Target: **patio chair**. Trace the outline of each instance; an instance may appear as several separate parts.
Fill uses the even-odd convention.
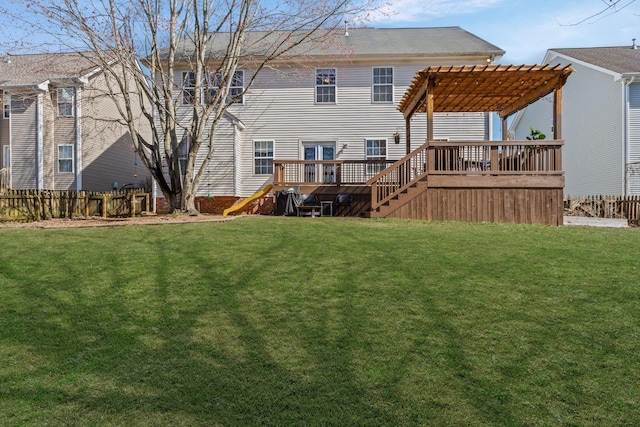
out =
[[[341,193],[336,196],[335,206],[336,204],[336,216],[339,216],[340,207],[342,206],[347,207],[348,205],[349,209],[349,215],[351,216],[352,214],[353,196],[352,194],[345,193]]]
[[[321,205],[316,195],[314,194],[302,194],[300,197],[298,206],[296,206],[297,214],[299,216],[304,212],[309,212],[312,217],[320,214]]]

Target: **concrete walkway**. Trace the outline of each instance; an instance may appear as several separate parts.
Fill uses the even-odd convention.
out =
[[[597,218],[586,217],[568,216],[564,216],[563,221],[564,225],[586,226],[597,227],[625,228],[628,228],[628,221],[625,219]]]

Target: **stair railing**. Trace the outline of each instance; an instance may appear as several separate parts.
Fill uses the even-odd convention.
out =
[[[372,196],[371,205],[371,210],[376,210],[383,204],[390,200],[420,180],[427,175],[427,160],[429,145],[429,141],[424,144],[373,177],[365,183],[371,186],[371,192]]]

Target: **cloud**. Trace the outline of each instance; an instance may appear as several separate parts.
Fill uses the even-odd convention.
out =
[[[451,16],[469,14],[475,13],[481,10],[492,8],[500,4],[505,2],[505,0],[397,0],[393,0],[383,7],[373,16],[373,20],[377,20],[384,19],[387,23],[400,22],[418,22],[445,16]]]

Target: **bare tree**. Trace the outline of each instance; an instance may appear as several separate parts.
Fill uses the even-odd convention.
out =
[[[604,4],[601,9],[594,13],[576,22],[564,25],[570,26],[574,26],[579,25],[586,22],[597,20],[618,12],[633,4],[637,0],[599,0]]]
[[[196,213],[195,196],[200,182],[214,155],[216,129],[226,110],[250,88],[262,69],[285,57],[290,61],[323,43],[329,43],[346,16],[362,16],[375,8],[376,0],[287,0],[282,2],[246,0],[32,0],[29,8],[39,18],[30,23],[66,44],[67,48],[85,55],[106,73],[107,93],[117,105],[121,123],[127,126],[142,162],[150,171],[173,211]],[[242,92],[230,91],[239,65],[252,68],[252,76],[244,82]],[[190,101],[189,113],[186,118],[179,116],[186,96]],[[205,160],[197,166],[196,155],[200,150],[206,150]],[[186,158],[180,152],[185,136],[189,142]],[[186,79],[176,77],[176,70],[190,69]],[[135,113],[142,108],[143,122]]]

